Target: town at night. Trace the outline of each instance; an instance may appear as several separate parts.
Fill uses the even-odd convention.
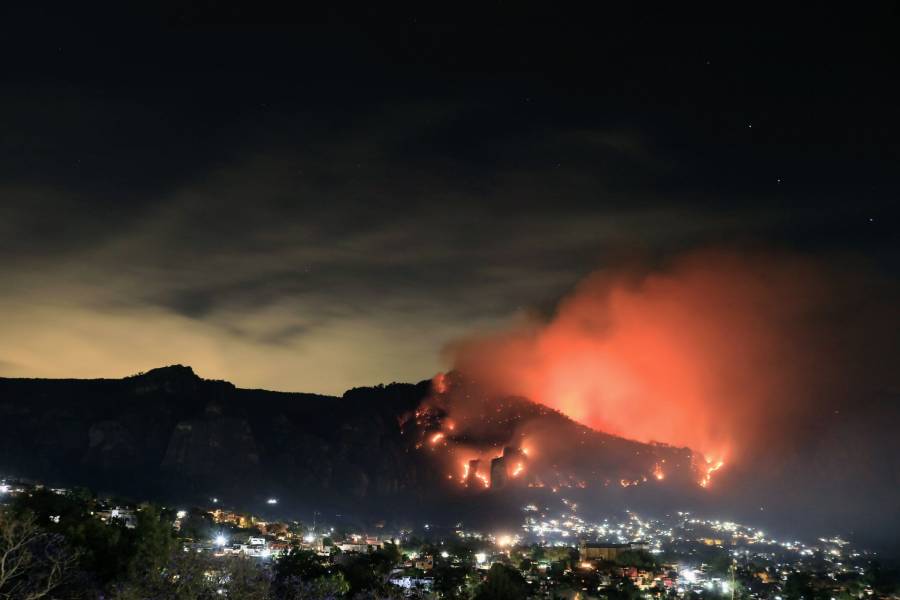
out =
[[[262,514],[278,514],[278,498],[267,498],[265,510],[257,513],[229,509],[227,499],[211,497],[204,507],[174,508],[97,496],[84,489],[49,488],[36,482],[5,480],[0,486],[5,504],[30,508],[35,521],[46,519],[64,536],[89,531],[119,546],[124,555],[94,557],[142,567],[141,541],[126,539],[157,534],[170,527],[175,533],[167,541],[174,558],[164,567],[178,574],[178,580],[161,582],[155,597],[204,597],[214,595],[260,598],[273,592],[287,598],[335,598],[354,590],[366,597],[463,598],[485,593],[547,598],[703,598],[881,597],[891,584],[891,576],[883,572],[877,554],[833,535],[810,540],[781,539],[751,526],[682,512],[651,518],[627,510],[606,517],[583,518],[577,504],[560,495],[547,499],[549,506],[525,505],[519,510],[520,526],[469,528],[464,524],[415,523],[401,529],[381,521],[361,525],[336,514],[314,512],[301,521],[266,518]],[[35,540],[54,534],[32,531]],[[58,555],[59,564],[76,558]]]

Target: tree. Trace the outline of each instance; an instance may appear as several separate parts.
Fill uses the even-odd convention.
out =
[[[607,598],[610,600],[639,600],[643,597],[640,591],[628,577],[619,577],[613,580],[613,584],[607,591]]]
[[[66,545],[77,552],[79,570],[89,574],[95,585],[102,587],[119,577],[126,570],[131,554],[131,532],[120,522],[106,524],[90,514],[96,505],[92,495],[81,489],[68,494],[58,494],[42,488],[27,495],[18,495],[13,504],[13,511],[22,516],[31,515],[42,530],[49,534],[61,535],[66,540]]]
[[[361,592],[373,590],[380,588],[382,581],[373,571],[369,558],[364,555],[347,555],[342,561],[340,565],[340,570],[349,585],[351,594],[357,594]]]
[[[495,563],[491,567],[485,580],[477,591],[475,600],[520,600],[528,596],[528,586],[524,579],[515,569],[499,563]]]
[[[887,596],[900,592],[900,568],[896,567],[886,567],[878,561],[874,561],[871,565],[868,573],[865,578],[865,582],[872,586],[877,593]]]
[[[556,560],[551,563],[549,567],[548,573],[550,577],[557,580],[561,579],[564,575],[568,565],[567,561],[563,560]]]
[[[390,573],[393,568],[401,559],[401,554],[397,546],[386,542],[382,548],[374,552],[369,555],[371,567],[376,574],[386,578]]]
[[[279,582],[292,578],[299,578],[303,580],[312,580],[327,574],[326,568],[316,553],[312,551],[302,549],[298,547],[294,547],[277,558],[274,565],[275,581]]]
[[[112,595],[113,600],[211,600],[222,597],[217,594],[217,590],[224,587],[225,576],[220,572],[207,555],[194,552],[177,551],[172,553],[165,567],[156,571],[148,570],[116,587]]]
[[[469,589],[470,577],[472,573],[472,569],[468,564],[454,565],[445,560],[435,561],[434,568],[432,572],[434,579],[434,589],[441,594],[445,598],[457,600],[471,597]]]
[[[812,600],[814,595],[812,585],[812,577],[809,573],[801,572],[793,572],[788,576],[783,588],[784,596],[790,600]]]
[[[195,540],[211,539],[216,528],[215,523],[212,517],[207,511],[197,508],[191,508],[180,522],[180,529],[179,533],[183,537]]]
[[[128,568],[128,572],[131,577],[139,576],[145,573],[154,573],[160,571],[170,559],[177,545],[177,540],[174,535],[172,520],[158,508],[152,505],[147,505],[137,512],[136,526],[132,532],[133,550]]]
[[[341,572],[323,576],[316,579],[305,581],[296,577],[282,583],[275,596],[279,600],[336,600],[345,596],[351,588]]]
[[[65,583],[74,572],[77,556],[65,547],[61,536],[48,534],[39,527],[35,516],[31,513],[17,514],[8,509],[1,509],[0,514],[0,598],[12,600],[36,600],[47,597]]]
[[[224,568],[226,575],[224,588],[228,598],[238,598],[242,600],[265,600],[269,598],[272,583],[271,571],[258,562],[241,557],[233,557],[226,561]]]
[[[277,559],[274,564],[274,578],[273,587],[276,597],[280,600],[304,600],[336,598],[341,597],[351,588],[343,573],[326,566],[315,552],[294,547]]]
[[[708,563],[708,569],[710,573],[716,576],[722,577],[730,575],[732,566],[732,558],[725,553],[722,552],[715,555]]]

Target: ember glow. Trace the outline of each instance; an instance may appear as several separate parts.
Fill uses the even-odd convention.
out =
[[[718,471],[724,466],[724,462],[721,460],[714,460],[707,458],[706,461],[706,465],[702,467],[702,476],[699,482],[700,485],[705,488],[710,486],[712,479],[714,473]]]
[[[490,480],[488,475],[480,470],[482,462],[476,458],[463,461],[462,466],[462,476],[459,482],[464,486],[469,486],[482,487],[486,488],[490,487]],[[473,464],[477,465],[473,469]]]
[[[640,477],[642,478],[632,480],[621,478],[620,483],[621,487],[625,488],[642,484],[647,482],[647,477]]]
[[[656,480],[661,480],[665,479],[665,474],[660,464],[656,463],[654,467],[653,474]]]
[[[441,394],[446,393],[448,387],[446,381],[446,376],[442,373],[440,373],[434,377],[432,381],[433,386],[436,393]]]

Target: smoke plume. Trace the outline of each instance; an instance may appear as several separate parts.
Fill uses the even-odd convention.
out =
[[[897,296],[892,286],[858,270],[791,255],[707,250],[689,253],[657,267],[636,266],[595,272],[559,303],[550,319],[532,317],[506,330],[459,341],[448,349],[455,369],[492,394],[520,395],[547,405],[592,428],[637,440],[686,446],[703,453],[708,461],[732,464],[766,460],[794,449],[812,435],[825,435],[862,395],[884,392],[892,374],[884,357],[895,355],[885,347],[896,342],[888,332],[897,321],[890,299]]]

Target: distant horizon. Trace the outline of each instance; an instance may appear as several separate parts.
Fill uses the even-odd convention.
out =
[[[367,385],[350,387],[337,394],[296,389],[288,390],[277,389],[254,386],[244,386],[239,384],[227,377],[208,377],[199,372],[190,364],[178,363],[170,363],[144,370],[140,370],[117,376],[113,375],[81,376],[22,376],[0,372],[1,379],[46,380],[66,380],[85,381],[118,380],[145,375],[154,371],[158,371],[174,367],[184,367],[191,370],[195,376],[204,381],[217,381],[229,383],[240,389],[269,391],[280,393],[288,393],[305,394],[338,397],[344,392],[351,390],[357,387],[372,387],[380,385],[401,384],[415,385],[431,380],[431,377],[407,380],[380,381]]]

